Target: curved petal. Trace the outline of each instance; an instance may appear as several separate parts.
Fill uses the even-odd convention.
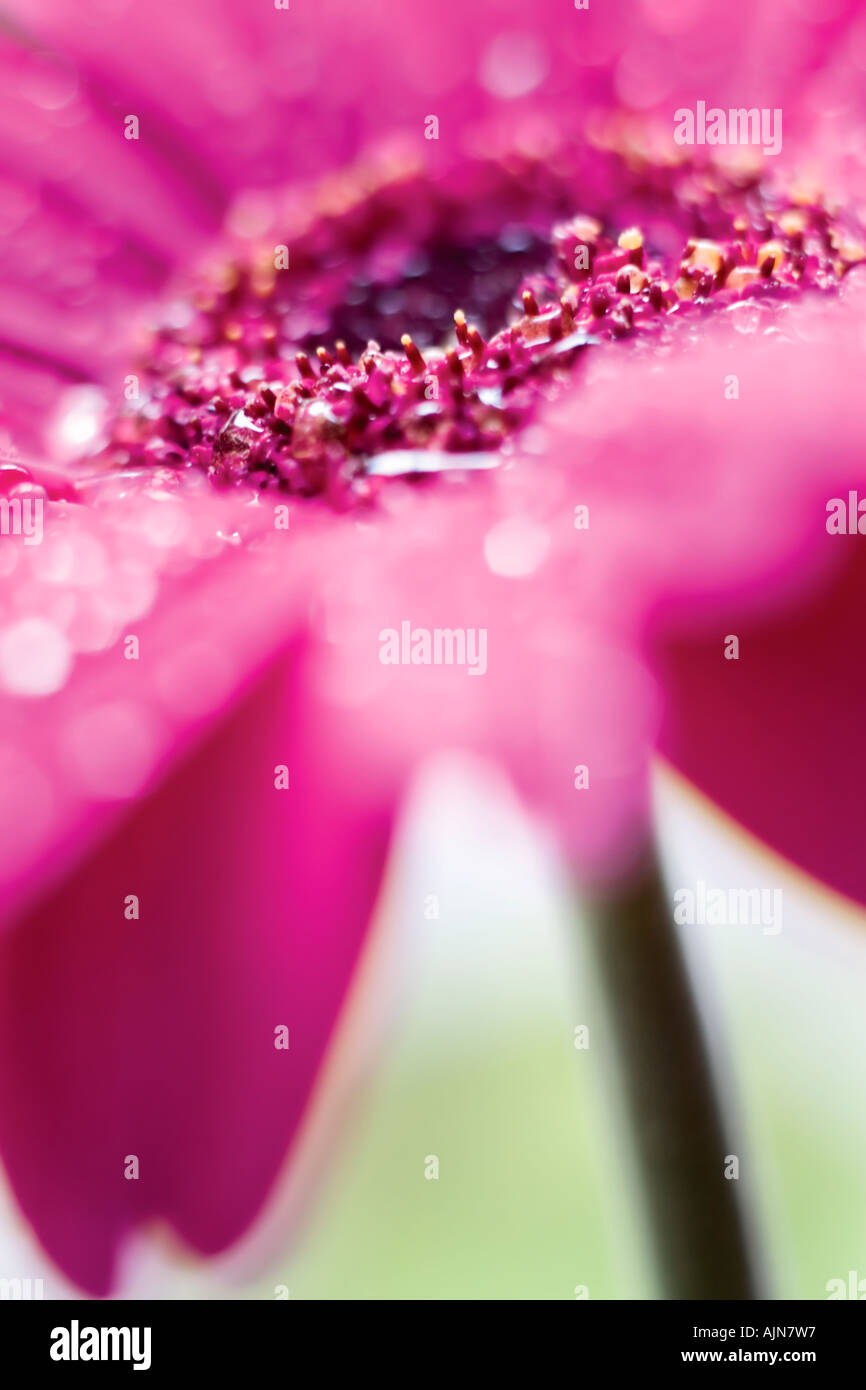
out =
[[[828,502],[864,491],[866,414],[861,396],[849,386],[863,366],[863,285],[852,278],[846,305],[804,305],[785,325],[792,342],[729,339],[724,330],[662,373],[630,363],[546,420],[552,458],[571,482],[572,498],[590,508],[583,553],[598,569],[593,596],[598,622],[609,604],[606,630],[627,632],[630,621],[661,689],[659,745],[687,774],[750,828],[805,868],[851,896],[863,899],[860,712],[864,675],[857,637],[864,571],[855,554],[860,536],[827,534]],[[726,637],[740,636],[740,660],[724,660]],[[733,370],[739,396],[727,399]],[[554,588],[561,595],[566,571]]]
[[[0,756],[6,788],[0,882],[5,919],[0,948],[0,1149],[22,1207],[48,1251],[84,1288],[106,1293],[121,1238],[143,1219],[164,1218],[198,1251],[213,1253],[240,1236],[262,1204],[300,1123],[367,926],[382,872],[399,787],[356,773],[351,712],[336,729],[323,722],[312,690],[304,628],[304,553],[287,574],[286,548],[256,508],[241,508],[265,534],[244,550],[218,537],[238,519],[237,504],[194,489],[183,503],[149,479],[118,478],[98,485],[104,496],[90,508],[56,503],[39,547],[4,537],[2,557],[15,556],[0,635],[0,682],[5,688]],[[138,1180],[123,1176],[128,1154],[140,1160]],[[289,1028],[289,1050],[275,1047],[275,1028]]]
[[[653,666],[665,690],[665,718],[659,748],[689,777],[760,838],[806,870],[857,901],[866,901],[863,855],[862,772],[864,745],[860,727],[865,675],[859,638],[866,572],[859,550],[857,502],[866,492],[863,399],[850,385],[863,369],[862,292],[852,280],[848,313],[828,315],[819,331],[773,372],[765,355],[762,372],[739,382],[754,404],[735,403],[733,422],[718,435],[730,460],[752,459],[752,470],[768,480],[777,473],[776,495],[765,494],[757,510],[744,504],[725,513],[730,545],[747,553],[744,578],[752,563],[765,564],[793,523],[800,537],[774,584],[734,589],[698,611],[685,593],[674,603],[671,594],[650,615],[647,640]],[[726,661],[723,650],[730,634],[739,638],[739,658]],[[836,506],[842,507],[847,533],[836,534]],[[812,484],[796,495],[811,472]]]
[[[197,1251],[214,1255],[239,1237],[260,1207],[295,1135],[359,950],[378,886],[389,835],[390,807],[371,805],[344,783],[347,768],[335,768],[321,727],[303,706],[300,656],[283,660],[205,743],[150,796],[138,802],[116,831],[2,937],[0,948],[0,1145],[18,1200],[47,1250],[80,1285],[100,1295],[110,1288],[118,1245],[133,1226],[152,1217],[167,1221]],[[285,760],[292,770],[290,791],[275,790],[273,768]],[[277,1044],[280,1028],[288,1029],[288,1048]],[[124,910],[133,893],[140,907]],[[140,1166],[129,1178],[131,1155]]]
[[[658,667],[670,703],[660,748],[683,772],[748,829],[815,877],[866,905],[866,810],[862,788],[866,785],[866,740],[862,729],[866,695],[866,677],[862,633],[866,588],[866,569],[856,535],[832,538],[841,564],[816,594],[801,597],[796,607],[756,611],[733,606],[721,619],[719,627],[739,635],[740,660],[720,666],[720,637],[694,632],[667,633],[659,643]]]
[[[262,1204],[296,1133],[358,952],[379,883],[389,833],[390,807],[373,807],[344,785],[345,768],[333,768],[321,727],[303,710],[295,664],[288,658],[154,794],[144,799],[77,869],[4,935],[0,949],[0,1145],[18,1201],[48,1251],[80,1285],[100,1295],[110,1288],[118,1245],[133,1226],[151,1217],[166,1220],[202,1254],[218,1253],[242,1234]],[[284,759],[291,768],[291,790],[275,790],[273,768]],[[140,917],[126,921],[129,894],[138,898]],[[277,1029],[288,1028],[288,1050],[277,1046]],[[129,1177],[131,1155],[139,1164],[135,1179]]]

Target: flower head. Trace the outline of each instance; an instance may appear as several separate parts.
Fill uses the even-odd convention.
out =
[[[42,39],[13,32],[5,48],[23,74],[3,100],[19,128],[11,159],[2,391],[8,432],[23,456],[5,467],[8,499],[45,504],[42,543],[3,536],[0,679],[6,710],[0,765],[12,808],[0,839],[0,897],[9,926],[1,950],[0,1144],[19,1201],[50,1253],[87,1289],[108,1290],[122,1238],[143,1219],[164,1218],[198,1251],[217,1252],[248,1228],[299,1132],[365,936],[402,798],[422,758],[451,746],[500,761],[586,879],[627,873],[649,838],[648,770],[666,709],[647,649],[674,620],[719,636],[720,604],[764,603],[828,563],[816,523],[830,479],[858,474],[862,413],[842,370],[862,354],[864,244],[856,211],[747,161],[685,157],[658,135],[648,109],[713,81],[723,102],[767,43],[786,97],[856,19],[852,6],[801,43],[768,5],[736,55],[704,32],[703,7],[651,3],[614,18],[600,6],[565,30],[553,4],[541,4],[528,34],[523,6],[456,14],[412,10],[412,49],[405,49],[406,8],[332,5],[299,20],[290,45],[273,37],[285,14],[204,6],[71,21],[60,5],[41,11]],[[428,103],[456,133],[448,150],[423,145]],[[402,138],[386,155],[369,153],[368,140],[396,126]],[[413,157],[405,158],[407,93],[417,111]],[[141,1179],[124,1180],[128,1154],[141,1159]]]

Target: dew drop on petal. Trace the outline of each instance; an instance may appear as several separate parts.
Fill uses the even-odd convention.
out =
[[[38,579],[47,584],[65,585],[71,580],[74,567],[74,552],[70,537],[56,531],[45,538],[38,555],[36,573]]]
[[[538,424],[534,424],[527,427],[521,436],[520,445],[522,451],[533,456],[543,456],[548,452],[550,444],[548,431],[542,426]]]
[[[232,236],[244,239],[251,239],[265,236],[274,219],[274,210],[271,198],[256,189],[239,194],[227,215],[226,223],[227,229]]]
[[[396,449],[369,457],[367,463],[368,475],[391,478],[442,472],[469,471],[493,469],[499,466],[500,460],[496,453],[476,451],[469,453],[462,453],[417,449],[409,450]]]
[[[43,111],[58,111],[70,105],[75,100],[79,86],[78,74],[72,63],[55,54],[44,52],[27,53],[22,64],[22,70],[18,77],[20,95],[27,101]]]
[[[71,580],[75,586],[85,588],[96,587],[105,583],[108,577],[108,570],[105,551],[96,536],[82,529],[73,539],[73,566]]]
[[[76,458],[95,445],[101,434],[106,416],[107,402],[104,393],[93,386],[70,387],[63,395],[57,415],[50,432],[51,442],[57,457],[68,459]]]
[[[127,621],[144,617],[150,610],[156,597],[158,586],[157,575],[145,566],[131,562],[116,564],[111,573],[109,582],[100,592],[100,600],[105,613],[121,621]]]
[[[87,594],[82,596],[74,614],[70,620],[66,630],[68,639],[74,651],[81,652],[95,652],[111,647],[121,634],[122,622],[113,611],[109,611],[99,594]]]
[[[168,548],[181,544],[187,533],[188,527],[185,510],[177,498],[166,495],[155,496],[151,495],[147,500],[139,504],[137,518],[139,529],[150,544],[158,548]]]
[[[26,696],[44,696],[54,693],[63,686],[70,671],[72,658],[69,644],[63,632],[54,624],[42,618],[30,617],[11,624],[0,631],[0,683],[11,694]]]
[[[547,50],[535,34],[512,31],[497,35],[486,48],[481,59],[479,76],[482,85],[491,95],[507,100],[523,96],[537,88],[547,75],[549,64]]]
[[[142,790],[152,771],[156,755],[156,732],[152,718],[144,706],[132,702],[117,700],[86,709],[74,716],[64,732],[63,745],[77,783],[85,794],[99,798],[122,799],[135,796]]]
[[[543,527],[523,517],[513,517],[497,523],[486,535],[484,541],[484,555],[488,567],[494,574],[513,578],[524,577],[535,572],[544,560],[550,545],[550,536]]]
[[[77,606],[77,596],[72,590],[56,586],[43,586],[36,588],[26,585],[12,589],[9,611],[21,618],[39,618],[66,632],[75,614]]]

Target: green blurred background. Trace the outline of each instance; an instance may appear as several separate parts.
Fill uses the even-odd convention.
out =
[[[445,766],[420,790],[387,904],[412,946],[400,976],[403,994],[396,1024],[324,1182],[298,1248],[248,1292],[271,1298],[276,1278],[293,1298],[574,1298],[578,1284],[593,1298],[657,1297],[612,1049],[610,1013],[596,986],[581,939],[579,909],[539,836],[524,822],[502,788]],[[736,1094],[743,1133],[741,1176],[753,1196],[768,1292],[774,1297],[825,1299],[828,1279],[866,1276],[866,1009],[866,921],[748,841],[669,774],[661,772],[657,800],[668,881],[783,886],[783,930],[777,937],[753,928],[693,928],[686,944],[726,1086]],[[424,919],[425,895],[440,891],[440,920]],[[425,1157],[435,1153],[441,1162],[438,1181],[425,1180]],[[576,1024],[589,1024],[590,1048],[574,1049]]]

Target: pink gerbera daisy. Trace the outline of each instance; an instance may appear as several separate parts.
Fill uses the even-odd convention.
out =
[[[702,0],[576,9],[553,3],[422,9],[383,2],[372,7],[110,6],[15,5],[3,39],[0,392],[6,435],[0,610],[2,833],[0,837],[0,1149],[16,1197],[46,1250],[88,1292],[108,1293],[120,1244],[139,1223],[160,1218],[201,1254],[221,1252],[250,1226],[297,1141],[379,890],[392,832],[415,770],[432,749],[459,748],[501,763],[611,927],[598,938],[629,1017],[642,1017],[653,989],[685,1058],[667,1073],[664,1039],[641,1075],[684,1192],[669,1251],[674,1289],[728,1295],[750,1289],[736,1213],[703,1172],[719,1133],[695,1023],[653,888],[647,768],[660,747],[756,831],[848,894],[865,896],[848,813],[855,759],[823,778],[808,809],[791,798],[782,772],[794,729],[822,727],[829,691],[814,679],[781,702],[798,639],[782,629],[728,682],[719,677],[728,632],[761,632],[768,610],[827,632],[822,604],[843,567],[825,523],[827,502],[861,480],[863,408],[849,381],[861,362],[866,259],[857,161],[843,149],[831,174],[846,203],[803,179],[829,136],[817,123],[828,72],[847,113],[856,117],[864,33],[857,6],[840,5],[826,24],[786,6],[757,5],[744,32],[721,38]],[[777,166],[747,150],[684,149],[674,144],[672,113],[712,92],[723,107],[784,110],[786,151]],[[695,1255],[707,1231],[717,1243],[716,1283]]]

